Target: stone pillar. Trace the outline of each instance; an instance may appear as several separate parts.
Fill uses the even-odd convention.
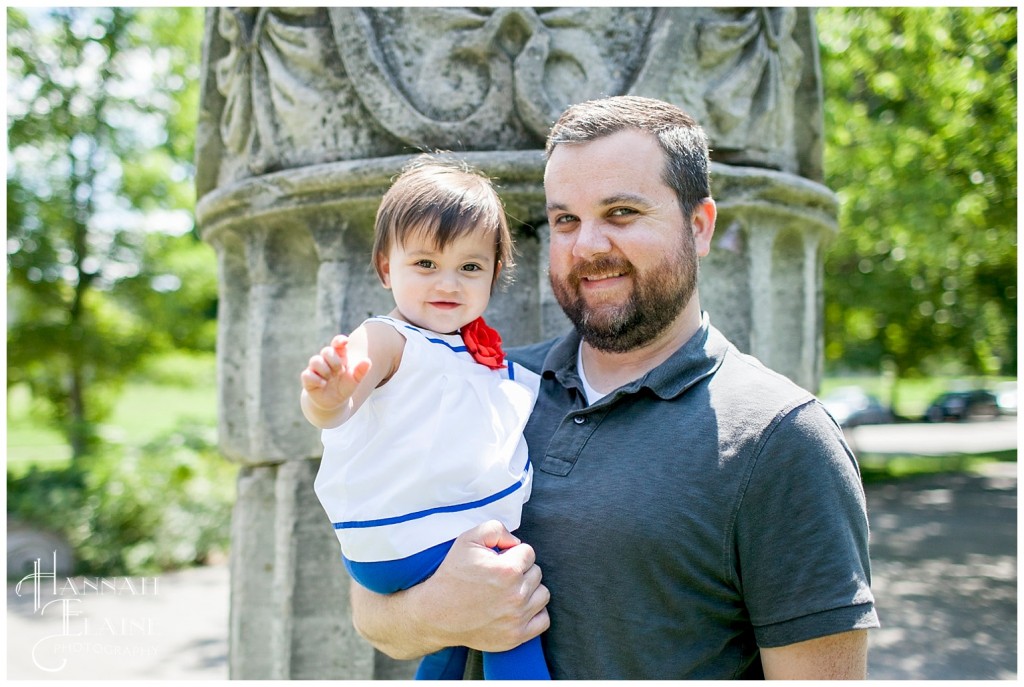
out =
[[[355,634],[349,621],[348,582],[338,560],[337,542],[311,488],[321,452],[318,433],[305,422],[298,407],[298,375],[309,357],[336,333],[349,331],[368,315],[391,309],[390,295],[380,287],[369,262],[373,218],[381,195],[404,163],[420,150],[451,150],[494,177],[516,230],[519,253],[516,283],[494,297],[488,314],[511,346],[557,335],[568,326],[548,287],[542,148],[547,130],[567,104],[607,94],[628,93],[662,98],[681,105],[706,126],[713,144],[712,189],[721,211],[712,254],[701,263],[701,300],[714,322],[740,347],[813,390],[821,375],[822,249],[835,228],[836,197],[821,184],[821,89],[812,11],[804,8],[249,8],[209,8],[203,49],[202,100],[197,142],[197,219],[203,235],[218,251],[220,276],[218,359],[221,450],[242,466],[232,527],[230,665],[231,678],[405,678],[413,667],[379,655]]]

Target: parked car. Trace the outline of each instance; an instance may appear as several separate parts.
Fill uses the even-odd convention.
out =
[[[841,427],[850,427],[869,424],[886,424],[895,422],[895,416],[891,409],[885,407],[877,397],[867,393],[859,387],[852,386],[838,388],[820,400]]]
[[[974,390],[946,392],[937,397],[927,409],[924,419],[930,422],[959,421],[983,417],[994,418],[999,414],[999,408],[995,394],[990,391],[979,389]]]
[[[1001,414],[1006,415],[1017,415],[1017,382],[1004,382],[996,386],[995,393],[998,407]]]

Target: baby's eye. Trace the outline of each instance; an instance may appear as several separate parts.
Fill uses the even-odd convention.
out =
[[[468,263],[470,264],[463,265],[462,269],[465,271],[474,272],[479,271],[483,269],[480,265],[473,263]]]
[[[430,260],[424,259],[416,261],[415,265],[422,268],[426,269],[430,269],[434,267],[434,262]]]

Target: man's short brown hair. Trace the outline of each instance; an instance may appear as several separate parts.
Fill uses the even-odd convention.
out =
[[[688,114],[681,109],[664,101],[636,96],[616,96],[572,105],[565,111],[554,125],[547,139],[545,151],[548,158],[558,145],[589,142],[629,129],[647,132],[655,137],[666,158],[663,181],[675,191],[684,215],[689,216],[704,199],[711,197],[710,187],[708,138],[702,127]]]

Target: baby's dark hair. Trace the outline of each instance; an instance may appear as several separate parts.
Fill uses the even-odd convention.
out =
[[[508,275],[514,265],[512,239],[503,205],[489,178],[462,161],[426,154],[417,157],[407,164],[383,197],[375,220],[375,237],[372,252],[373,265],[382,281],[381,260],[387,257],[394,244],[402,245],[410,235],[421,232],[434,238],[437,248],[442,251],[451,241],[477,230],[494,232],[496,266],[491,285],[497,280],[497,261],[501,263],[502,273]]]

